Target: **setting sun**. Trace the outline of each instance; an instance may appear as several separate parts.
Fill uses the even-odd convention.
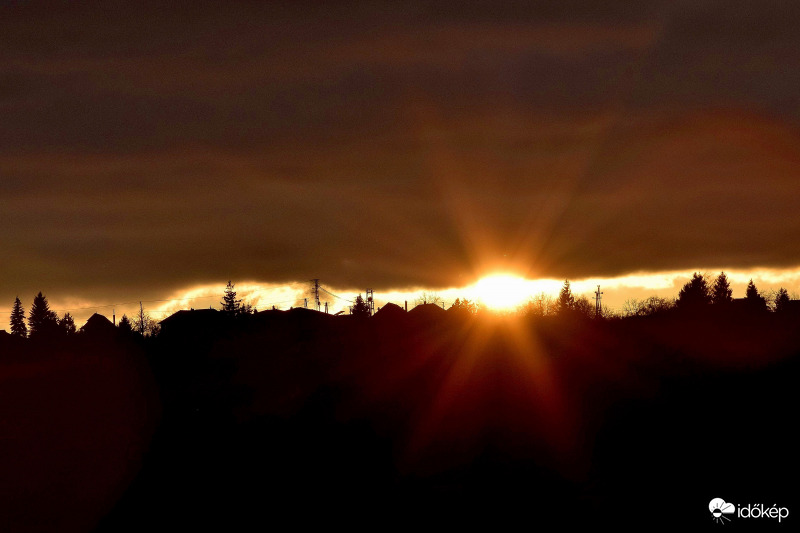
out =
[[[495,274],[480,279],[473,287],[474,297],[491,309],[496,310],[511,310],[517,307],[525,301],[530,295],[530,281],[517,276],[506,274]]]

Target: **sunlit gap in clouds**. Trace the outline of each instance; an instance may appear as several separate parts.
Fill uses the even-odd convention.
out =
[[[491,272],[462,287],[415,287],[388,289],[374,288],[376,310],[389,302],[412,309],[423,292],[439,297],[445,308],[449,308],[457,298],[471,300],[499,312],[513,312],[520,305],[542,294],[555,298],[564,284],[564,279],[545,278],[527,279],[512,272]],[[628,299],[655,296],[674,298],[694,272],[705,273],[713,279],[720,269],[699,269],[636,273],[623,276],[588,278],[569,280],[574,295],[593,299],[598,284],[603,292],[602,303],[608,309],[620,311]],[[275,308],[283,310],[304,305],[307,298],[309,308],[315,308],[311,280],[277,283],[233,280],[238,299],[260,311]],[[142,300],[143,309],[154,319],[160,320],[179,310],[219,308],[227,281],[176,289],[156,300]],[[61,297],[55,292],[47,295],[51,308],[61,316],[66,312],[71,313],[80,327],[94,312],[110,318],[115,314],[117,323],[124,313],[131,319],[139,313],[139,301],[135,294],[116,302],[94,301],[77,295]],[[731,283],[734,298],[743,298],[747,284],[751,278],[762,294],[782,287],[787,289],[793,298],[800,292],[800,267],[784,269],[766,268],[742,269],[724,269]],[[329,313],[348,313],[353,301],[359,293],[364,297],[368,282],[364,289],[330,286],[322,278],[319,283],[327,291],[320,291],[321,311],[327,301]],[[30,302],[22,298],[24,309],[30,308]]]
[[[417,287],[406,289],[375,290],[376,308],[391,302],[403,306],[407,301],[409,309],[413,308],[423,292],[438,296],[447,308],[457,299],[467,299],[485,305],[492,310],[503,312],[514,311],[529,300],[543,294],[556,298],[566,279],[545,278],[527,279],[509,272],[487,273],[487,275],[466,286],[441,288]],[[675,298],[682,287],[697,272],[706,274],[712,282],[721,270],[698,268],[699,269],[655,272],[642,272],[616,277],[595,277],[569,280],[571,290],[575,296],[593,298],[598,285],[603,293],[602,300],[604,307],[614,310],[621,310],[626,300],[633,298],[645,298],[651,296]],[[747,284],[752,279],[762,294],[783,287],[791,293],[800,291],[800,267],[789,269],[724,269],[730,281],[734,298],[744,297]],[[349,289],[332,289],[337,293],[352,299],[359,293],[363,295],[364,291]]]

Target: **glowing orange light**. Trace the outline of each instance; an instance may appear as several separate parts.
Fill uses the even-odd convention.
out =
[[[474,297],[491,309],[498,310],[513,310],[527,300],[530,295],[530,281],[517,276],[506,274],[494,274],[480,279],[472,288],[472,292]]]

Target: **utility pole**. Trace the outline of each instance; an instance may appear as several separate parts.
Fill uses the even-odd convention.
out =
[[[144,335],[144,325],[145,327],[144,320],[144,316],[142,303],[140,300],[140,333],[143,337]]]
[[[325,314],[327,314],[329,313],[328,306],[328,301],[324,302],[324,310]]]
[[[602,313],[601,302],[603,292],[600,291],[600,285],[597,285],[597,290],[595,293],[596,307],[595,318],[599,318],[600,317]]]
[[[315,305],[315,309],[320,312],[320,305],[319,290],[320,286],[319,283],[319,279],[314,279],[312,280],[313,284],[313,288],[312,290],[314,295]]]

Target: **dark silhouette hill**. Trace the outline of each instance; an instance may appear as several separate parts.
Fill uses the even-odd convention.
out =
[[[75,339],[62,339],[59,344],[16,338],[11,345],[0,342],[0,494],[0,530],[5,532],[38,531],[84,532],[92,530],[102,518],[113,510],[141,469],[160,418],[160,403],[155,382],[143,350],[134,344],[120,343],[105,335],[101,342],[87,334],[78,334]]]
[[[736,306],[717,312],[674,311],[622,320],[593,320],[577,315],[531,319],[447,313],[434,305],[413,313],[385,306],[375,317],[332,316],[306,309],[274,310],[234,317],[210,310],[179,312],[164,321],[158,338],[116,337],[99,342],[82,333],[59,348],[0,336],[6,386],[6,421],[34,430],[21,420],[40,420],[50,443],[92,442],[91,451],[139,438],[129,452],[131,469],[119,470],[112,451],[102,452],[95,476],[63,476],[63,489],[47,489],[47,472],[67,468],[56,453],[43,471],[30,460],[9,479],[17,483],[27,468],[33,499],[23,500],[12,524],[30,524],[40,505],[52,507],[42,517],[62,513],[66,531],[79,519],[55,501],[62,490],[93,495],[77,507],[84,525],[104,515],[96,531],[140,531],[157,522],[163,527],[244,529],[293,521],[311,526],[338,524],[375,528],[375,524],[508,527],[522,522],[544,528],[609,525],[634,527],[657,519],[653,529],[713,525],[706,505],[714,497],[794,505],[798,438],[791,422],[799,399],[800,327],[790,315],[736,311]],[[117,441],[101,432],[121,427],[156,428],[151,439],[145,429],[122,431]],[[151,375],[159,393],[142,395],[141,375]],[[15,441],[5,440],[5,462],[19,456]],[[653,513],[652,501],[670,501],[669,512]],[[69,452],[62,459],[78,466],[85,460]],[[125,398],[148,398],[123,408]],[[139,422],[127,426],[131,411]],[[50,378],[68,367],[63,379]]]

